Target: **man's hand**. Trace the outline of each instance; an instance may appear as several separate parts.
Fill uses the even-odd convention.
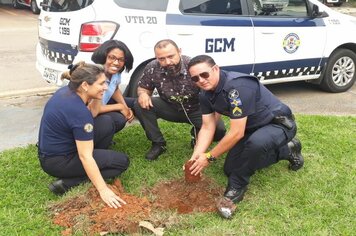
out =
[[[141,108],[149,110],[152,106],[153,108],[152,99],[151,101],[151,96],[146,93],[141,93],[138,98],[138,102],[141,107]]]
[[[110,188],[106,187],[105,189],[99,191],[100,196],[105,203],[111,208],[115,208],[121,207],[121,204],[126,204],[126,202],[114,193]]]
[[[195,160],[193,164],[190,168],[192,176],[193,175],[203,174],[202,173],[203,169],[207,167],[209,164],[208,160],[205,153],[202,153],[200,154],[190,160],[194,159]]]

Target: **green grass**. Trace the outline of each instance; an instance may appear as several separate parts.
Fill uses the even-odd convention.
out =
[[[233,220],[223,220],[216,213],[203,214],[181,215],[178,223],[166,228],[166,235],[304,235],[354,235],[356,231],[355,217],[356,213],[356,117],[333,117],[300,115],[296,117],[299,125],[298,137],[302,140],[305,167],[296,173],[287,169],[287,162],[283,161],[269,168],[259,171],[254,175],[244,200],[238,206],[238,210]],[[0,153],[0,235],[60,235],[62,228],[51,223],[47,207],[52,203],[63,199],[55,196],[48,191],[47,186],[53,179],[42,171],[38,163],[35,146],[31,145],[25,148],[17,148]],[[130,156],[131,164],[129,168],[121,177],[125,189],[131,193],[140,195],[143,188],[152,186],[159,181],[183,177],[182,164],[191,156],[189,126],[185,125],[162,122],[160,124],[167,141],[168,151],[155,162],[147,162],[143,157],[150,145],[144,134],[143,129],[138,125],[129,126],[115,136],[116,145],[114,149],[125,152]],[[224,187],[227,181],[222,170],[223,158],[208,168],[204,173]],[[86,189],[89,185],[84,185],[69,193],[70,196]]]

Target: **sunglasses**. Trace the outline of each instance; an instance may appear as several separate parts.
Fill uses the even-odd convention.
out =
[[[195,76],[193,76],[192,75],[191,80],[196,83],[197,82],[201,79],[200,78],[206,79],[205,80],[209,78],[210,74],[211,70],[212,72],[213,67],[211,67],[211,69],[207,72],[203,72]]]

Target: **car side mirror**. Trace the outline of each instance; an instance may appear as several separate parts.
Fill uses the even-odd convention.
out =
[[[318,5],[314,5],[313,3],[312,10],[312,17],[325,17],[330,16],[325,12],[324,11],[320,12]]]

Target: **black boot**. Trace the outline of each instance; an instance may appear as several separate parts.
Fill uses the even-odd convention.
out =
[[[304,163],[304,161],[303,157],[301,153],[301,149],[302,149],[301,143],[297,138],[293,138],[288,144],[288,147],[290,151],[289,158],[289,163],[290,161],[289,168],[290,170],[296,171],[303,167]]]
[[[166,151],[166,148],[165,143],[153,143],[150,150],[146,153],[146,159],[150,161],[156,160],[158,157]]]
[[[48,187],[50,191],[56,195],[60,196],[64,194],[64,193],[68,191],[69,188],[65,185],[62,179],[59,179],[55,181],[50,184],[49,185]]]
[[[243,200],[244,195],[247,190],[247,186],[239,188],[229,187],[227,188],[224,194],[224,198],[225,197],[231,200],[232,202],[237,203]]]

